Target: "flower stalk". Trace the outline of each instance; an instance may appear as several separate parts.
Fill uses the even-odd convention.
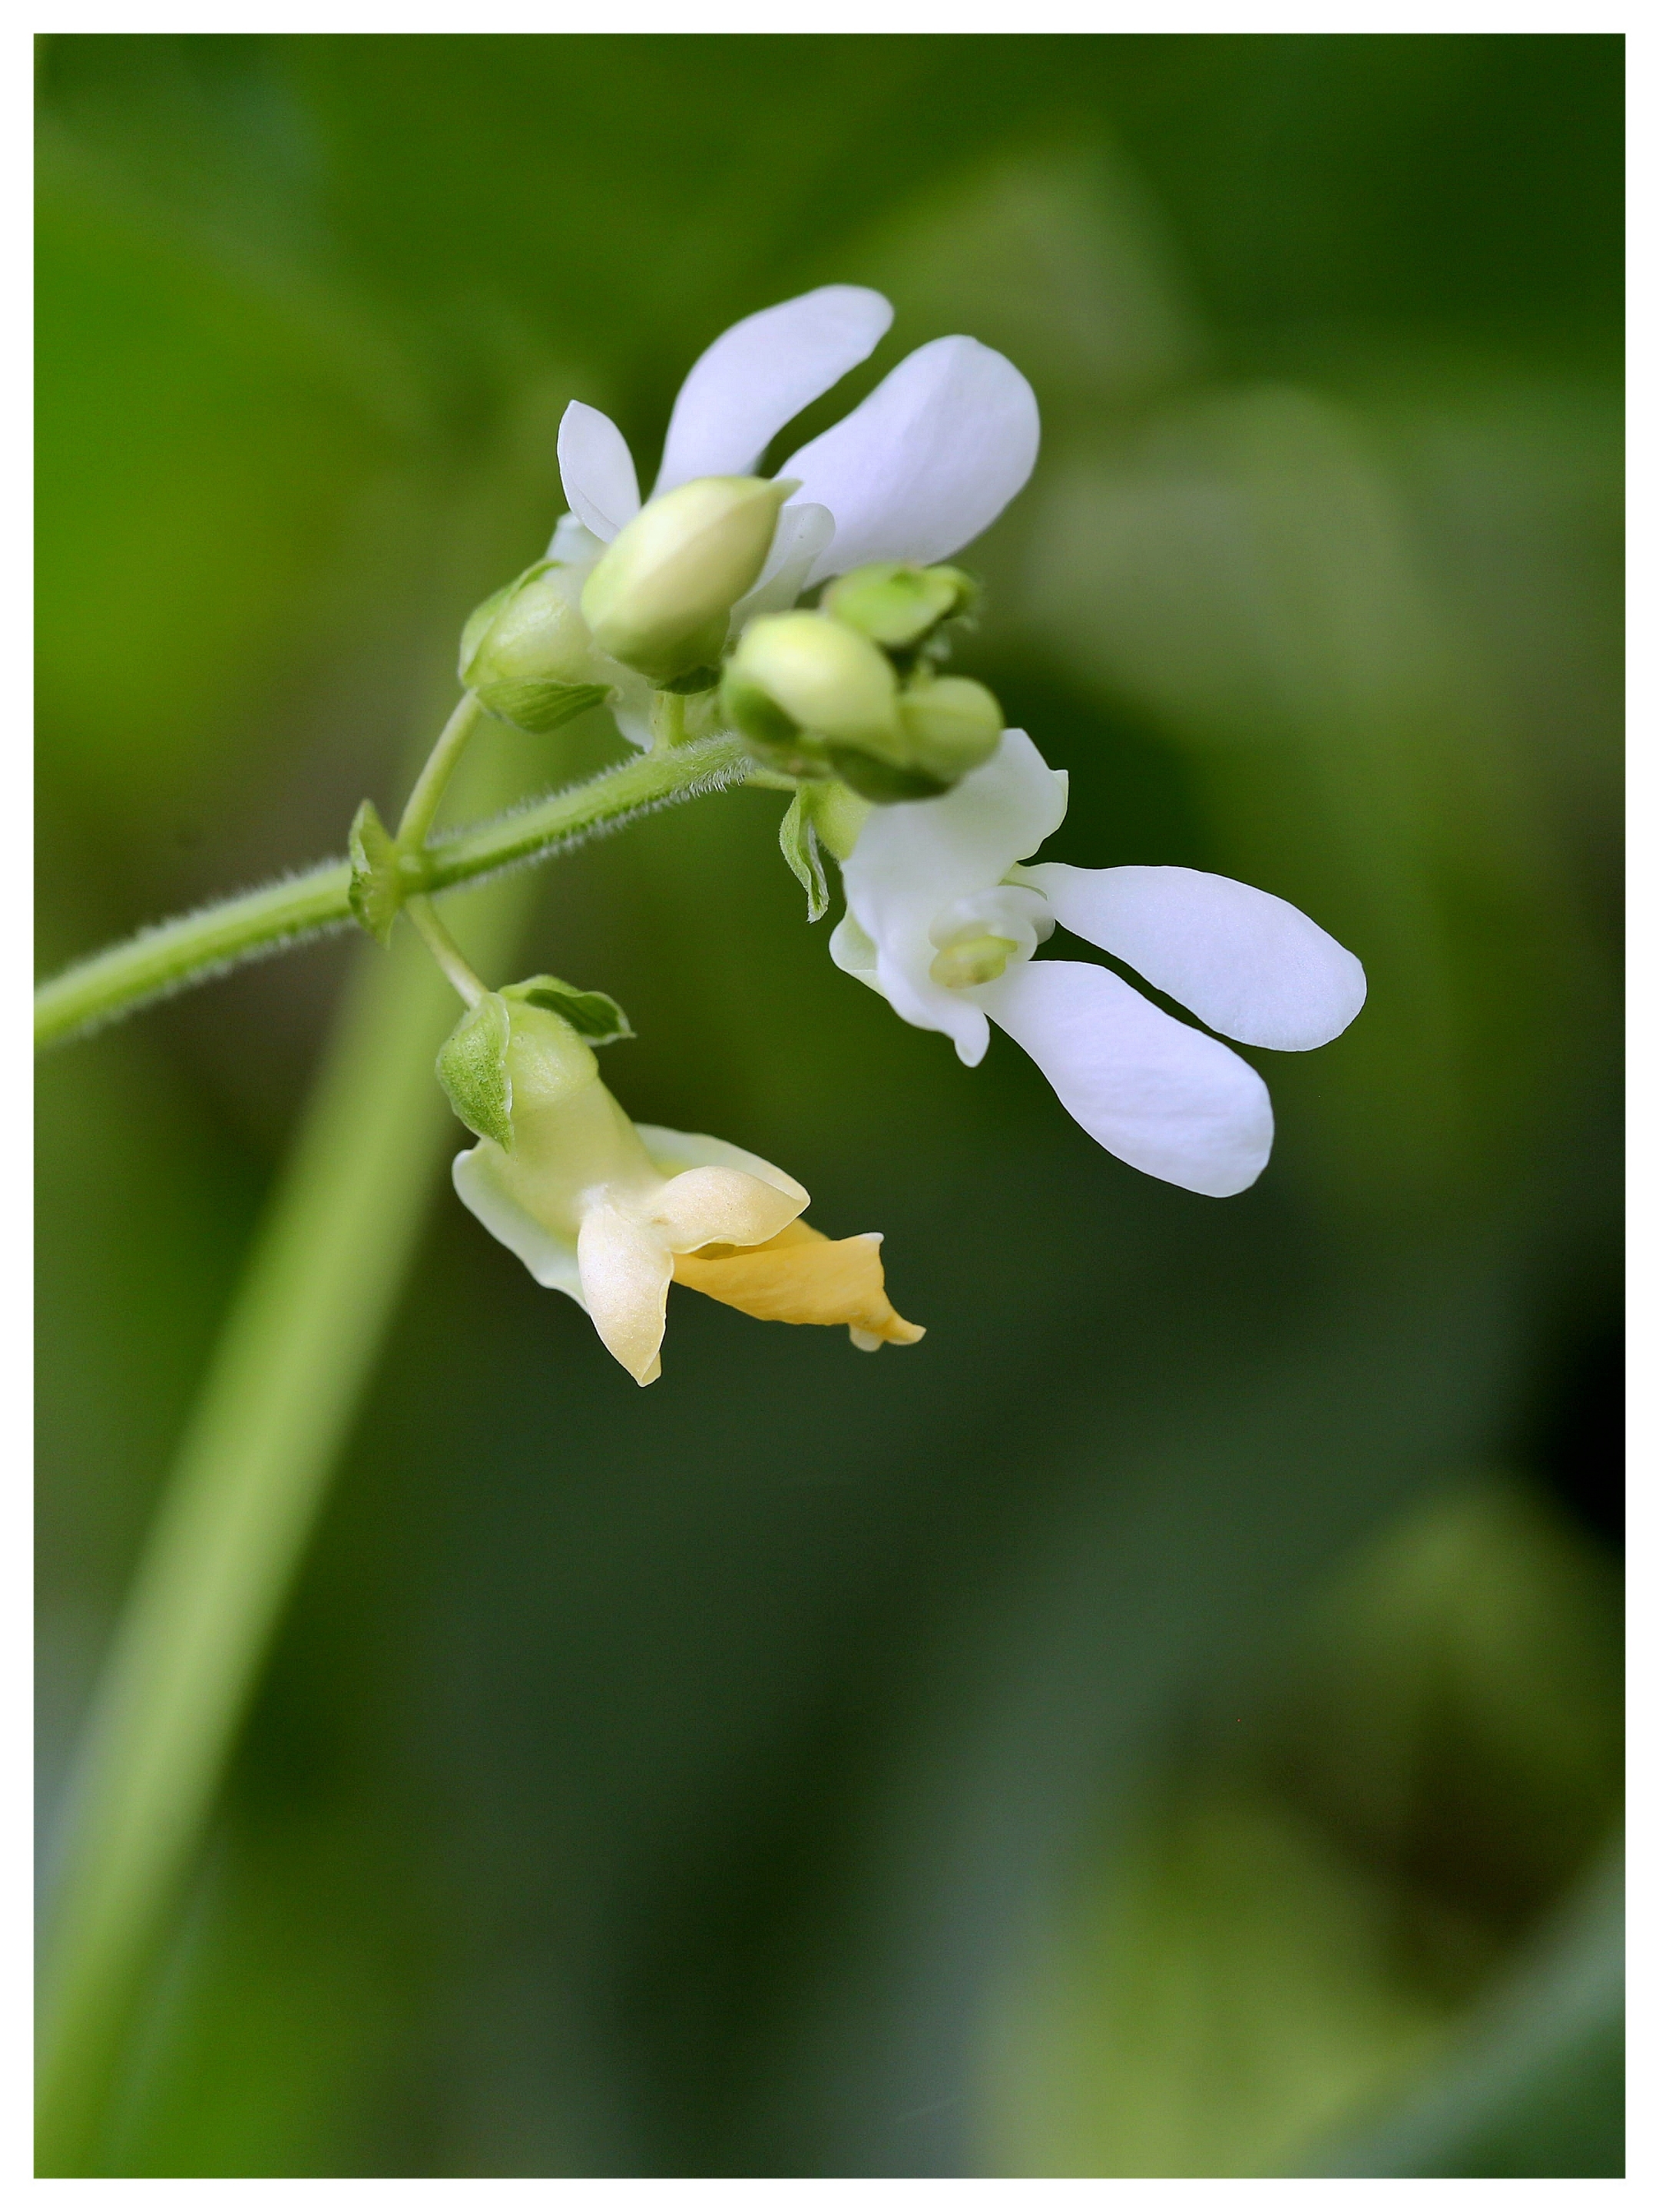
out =
[[[339,859],[145,930],[48,980],[35,994],[36,1048],[58,1043],[241,963],[352,923],[350,862]],[[541,860],[643,812],[747,781],[751,763],[739,738],[719,735],[631,758],[586,781],[431,842],[410,877],[410,889],[433,896]]]

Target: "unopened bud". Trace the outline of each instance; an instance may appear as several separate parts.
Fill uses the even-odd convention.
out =
[[[734,725],[763,750],[778,751],[805,738],[809,747],[838,744],[898,752],[903,742],[896,715],[897,686],[892,666],[878,649],[860,634],[811,611],[799,611],[759,617],[744,631],[726,677],[721,701]]]
[[[462,631],[459,678],[498,717],[528,730],[544,732],[607,697],[611,687],[598,681],[592,641],[577,604],[580,572],[546,561],[537,563],[477,609]]]
[[[848,571],[829,586],[820,604],[823,611],[890,651],[904,652],[915,647],[941,623],[961,612],[971,601],[977,587],[962,570],[947,567],[924,568],[898,562],[876,562]]]
[[[623,529],[588,576],[581,595],[580,610],[600,649],[661,686],[719,662],[732,606],[756,583],[773,540],[778,511],[794,484],[748,477],[710,477],[693,480],[651,501]]]
[[[501,994],[509,1009],[510,1033],[504,1056],[511,1085],[511,1110],[517,1118],[564,1102],[598,1079],[598,1063],[591,1046],[570,1022],[545,1006]]]
[[[1003,728],[1002,709],[993,694],[982,684],[966,678],[942,677],[920,679],[900,694],[899,714],[909,746],[910,764],[951,784],[988,760],[1000,742]]]

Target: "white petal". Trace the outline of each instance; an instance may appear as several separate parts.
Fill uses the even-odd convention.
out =
[[[574,511],[559,518],[550,542],[546,557],[564,566],[591,569],[605,550],[605,543],[591,532]]]
[[[933,981],[929,971],[939,949],[930,935],[936,919],[954,903],[995,888],[1014,862],[1028,855],[1060,825],[1066,807],[1066,778],[1048,769],[1024,732],[1008,731],[993,757],[940,798],[875,808],[842,870],[849,914],[877,949],[877,987],[905,1020],[951,1036],[965,1064],[977,1065],[989,1040],[984,1016],[970,999]]]
[[[1049,862],[1023,872],[1023,879],[1046,894],[1061,925],[1122,960],[1215,1030],[1247,1043],[1285,1050],[1306,1050],[1325,1044],[1346,1028],[1364,1004],[1367,984],[1361,963],[1298,909],[1276,896],[1225,877],[1176,866],[1126,866],[1094,872]]]
[[[829,544],[834,534],[834,521],[827,508],[811,503],[790,503],[781,508],[773,544],[758,580],[749,594],[734,606],[730,627],[733,637],[756,616],[792,608],[805,586],[812,566]]]
[[[1260,1076],[1226,1046],[1164,1013],[1109,969],[1057,960],[1021,965],[973,994],[1039,1065],[1070,1114],[1104,1148],[1142,1171],[1208,1196],[1232,1195],[1253,1184],[1267,1162],[1273,1139],[1272,1105]]]
[[[873,942],[849,913],[834,927],[828,944],[832,962],[842,971],[880,991],[877,973],[878,954]]]
[[[641,505],[635,469],[624,437],[606,415],[580,402],[571,402],[561,422],[557,448],[562,479],[567,498],[583,526],[607,544],[638,512]]]
[[[927,563],[942,559],[979,535],[1024,484],[1035,463],[1041,433],[1036,399],[1025,378],[1005,357],[968,337],[949,337],[920,348],[904,359],[850,416],[793,455],[777,473],[800,480],[796,498],[827,506],[836,519],[836,538],[811,574],[815,581],[870,561],[889,559]]]
[[[1039,943],[1046,942],[1054,928],[1054,919],[1046,898],[1037,890],[1016,884],[1000,884],[952,902],[935,916],[929,928],[930,943],[942,949],[988,935],[1000,938],[1016,946],[1015,958],[1029,958]]]
[[[648,750],[655,741],[652,721],[652,708],[655,694],[647,678],[606,659],[603,672],[610,675],[613,690],[607,704],[621,733],[628,741],[641,750]]]
[[[489,1231],[520,1259],[539,1285],[558,1289],[585,1306],[575,1245],[562,1241],[531,1216],[508,1191],[495,1170],[506,1158],[490,1141],[482,1139],[477,1147],[455,1158],[452,1171],[455,1188],[462,1201]]]
[[[672,414],[654,496],[699,476],[750,474],[775,433],[870,354],[892,322],[892,307],[878,293],[860,287],[833,284],[763,310],[731,327],[700,356],[682,386]]]
[[[757,1155],[720,1139],[698,1133],[680,1132],[655,1125],[636,1124],[636,1130],[653,1164],[667,1177],[696,1167],[717,1166],[734,1169],[767,1182],[805,1207],[810,1201],[806,1190],[785,1171]]]

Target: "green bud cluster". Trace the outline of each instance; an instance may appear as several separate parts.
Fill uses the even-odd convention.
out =
[[[818,610],[758,617],[745,629],[722,680],[721,708],[759,760],[799,778],[836,776],[865,799],[884,804],[939,795],[988,758],[1001,738],[1000,705],[982,684],[937,673],[945,625],[961,616],[974,596],[972,580],[957,569],[884,562],[850,571],[830,586]]]

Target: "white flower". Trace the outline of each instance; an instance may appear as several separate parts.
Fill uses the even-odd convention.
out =
[[[876,988],[908,1023],[949,1034],[966,1066],[979,1064],[994,1019],[1033,1057],[1076,1121],[1107,1150],[1141,1170],[1206,1195],[1233,1195],[1255,1181],[1271,1151],[1273,1121],[1267,1089],[1254,1069],[1215,1038],[1169,1016],[1104,966],[1030,957],[1058,923],[1121,961],[1213,1029],[1244,1043],[1284,1050],[1310,1050],[1340,1035],[1363,1006],[1366,984],[1360,962],[1287,902],[1226,878],[1176,866],[1019,866],[1062,822],[1068,799],[1066,775],[1048,769],[1025,732],[1009,730],[992,759],[941,798],[875,808],[842,869],[848,909],[830,942],[836,963]]]
[[[733,611],[733,633],[755,614],[787,609],[808,586],[870,561],[891,560],[928,565],[952,554],[986,529],[1030,477],[1040,440],[1036,402],[1024,377],[1003,356],[968,337],[940,337],[913,351],[842,421],[789,456],[775,474],[795,482],[758,581]],[[892,307],[876,291],[833,284],[763,310],[730,327],[693,365],[672,410],[653,499],[695,478],[750,475],[776,432],[871,353],[892,322]],[[559,429],[559,464],[571,511],[553,536],[552,557],[585,568],[641,508],[635,465],[620,429],[602,412],[577,401],[568,408]],[[618,722],[635,743],[648,742],[638,686],[619,684]]]
[[[722,1139],[633,1123],[599,1079],[593,1054],[555,1016],[519,1006],[513,1017],[510,1149],[486,1136],[453,1161],[457,1194],[485,1228],[521,1260],[538,1284],[566,1292],[589,1313],[605,1346],[641,1386],[658,1379],[670,1281],[678,1281],[760,1319],[847,1327],[860,1349],[917,1341],[923,1331],[899,1317],[885,1294],[878,1233],[830,1241],[801,1219],[809,1194],[782,1170]]]

